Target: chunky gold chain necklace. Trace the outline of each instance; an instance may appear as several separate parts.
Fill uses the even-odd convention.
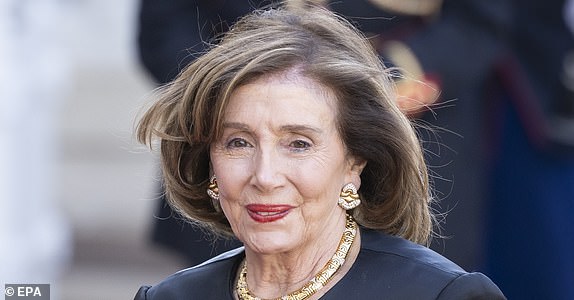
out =
[[[356,235],[357,229],[357,225],[351,216],[347,214],[346,219],[346,227],[339,244],[337,250],[333,256],[322,269],[319,273],[300,289],[289,294],[272,300],[301,300],[306,299],[315,293],[329,282],[332,277],[343,264]],[[247,274],[247,269],[246,262],[244,262],[237,281],[236,290],[240,300],[263,300],[260,298],[252,295],[248,288],[246,280]]]

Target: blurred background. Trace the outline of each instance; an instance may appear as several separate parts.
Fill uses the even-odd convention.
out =
[[[135,117],[154,86],[141,69],[135,54],[135,21],[138,3],[134,0],[0,0],[0,199],[0,290],[7,283],[51,283],[52,299],[132,299],[140,285],[155,283],[182,267],[181,261],[150,245],[148,238],[155,203],[153,197],[157,184],[157,167],[153,154],[135,143],[132,135]]]

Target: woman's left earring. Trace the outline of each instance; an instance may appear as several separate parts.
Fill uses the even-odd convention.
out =
[[[361,201],[358,194],[357,190],[354,184],[352,183],[348,183],[343,187],[338,201],[338,205],[345,210],[349,210],[355,208],[360,205]]]
[[[207,192],[207,193],[210,197],[212,200],[217,201],[219,200],[219,193],[216,176],[214,175],[213,174],[210,178],[208,187]]]

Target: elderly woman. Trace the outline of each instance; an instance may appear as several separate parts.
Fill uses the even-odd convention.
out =
[[[143,286],[135,299],[427,299],[504,298],[499,289],[483,274],[466,272],[450,261],[425,247],[432,232],[432,216],[429,210],[430,195],[426,167],[420,145],[410,122],[398,108],[391,78],[366,40],[348,22],[325,10],[314,8],[292,12],[284,9],[258,11],[242,19],[208,52],[199,58],[162,91],[160,98],[144,115],[138,127],[138,138],[151,146],[154,136],[160,139],[162,164],[167,192],[172,205],[184,216],[219,234],[233,235],[243,242],[244,246],[189,269],[176,273],[154,287]]]

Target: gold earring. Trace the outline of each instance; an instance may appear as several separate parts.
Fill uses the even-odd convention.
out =
[[[212,200],[217,201],[219,200],[219,193],[216,176],[214,175],[212,175],[209,180],[209,184],[208,186],[207,193]]]
[[[355,208],[360,205],[361,201],[358,194],[357,190],[354,184],[352,183],[348,183],[343,187],[338,201],[338,205],[345,210],[349,210]]]

